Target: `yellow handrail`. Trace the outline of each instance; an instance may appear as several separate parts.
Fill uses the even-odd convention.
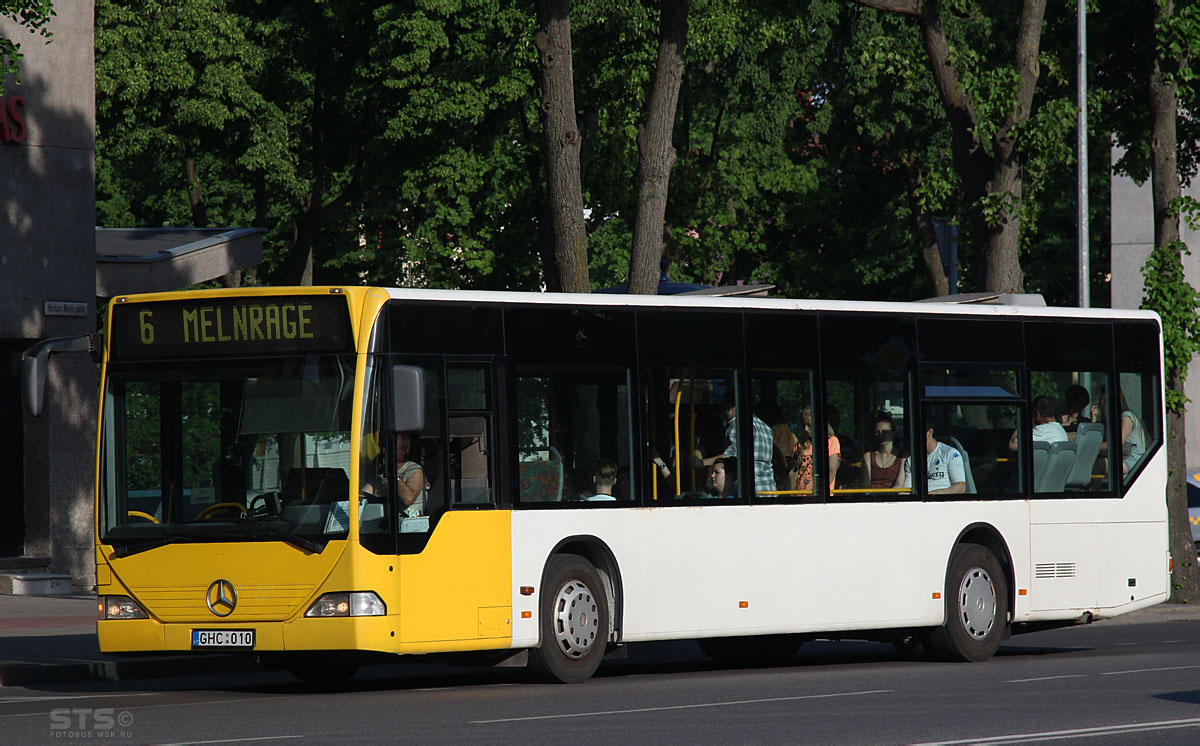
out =
[[[680,386],[677,388],[674,411],[674,438],[676,494],[682,494],[680,473],[681,465],[680,434],[679,431],[679,414],[681,402],[682,386],[682,381],[680,381]]]

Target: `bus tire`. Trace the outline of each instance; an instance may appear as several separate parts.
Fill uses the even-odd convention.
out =
[[[775,634],[744,637],[727,637],[705,638],[698,640],[699,647],[706,655],[720,663],[737,666],[761,667],[787,664],[792,659],[801,646],[804,638],[800,635]]]
[[[925,640],[926,647],[933,657],[938,660],[979,662],[992,657],[1006,633],[1008,617],[1008,592],[1006,579],[999,562],[988,548],[975,544],[958,544],[951,554],[946,577],[944,600],[945,606],[945,623],[928,633]]]
[[[576,555],[564,554],[551,557],[547,565],[540,606],[540,644],[529,653],[529,670],[540,680],[556,683],[577,683],[592,677],[605,653],[609,628],[608,605],[599,576],[590,563]]]

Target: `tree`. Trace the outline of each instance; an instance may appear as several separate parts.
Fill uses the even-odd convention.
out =
[[[568,292],[590,292],[580,170],[581,137],[576,122],[570,22],[570,0],[537,0],[538,27],[536,41],[540,56],[543,95],[542,118],[548,200],[548,214],[554,263],[546,274],[554,279],[548,284],[551,288]]]
[[[946,17],[938,0],[857,0],[861,5],[916,17],[928,61],[951,131],[953,156],[968,209],[972,236],[979,246],[980,283],[985,291],[1020,292],[1025,287],[1018,256],[1025,205],[1023,170],[1032,151],[1051,149],[1069,125],[1066,116],[1071,113],[1069,101],[1046,102],[1041,117],[1035,117],[1034,96],[1039,74],[1039,50],[1046,0],[1025,0],[1015,28],[1008,27],[1001,11],[974,15],[976,38],[955,40],[948,31],[957,19]],[[1012,42],[1007,65],[988,59],[987,53],[997,54],[1000,43]],[[945,4],[951,10],[975,5],[964,1]]]
[[[1185,11],[1177,8],[1174,0],[1157,0],[1154,4],[1152,46],[1146,50],[1149,62],[1149,92],[1151,174],[1154,220],[1155,247],[1145,267],[1146,294],[1143,306],[1156,311],[1163,317],[1165,361],[1168,389],[1167,440],[1169,472],[1167,498],[1172,556],[1176,558],[1172,575],[1172,601],[1193,602],[1200,600],[1200,589],[1188,515],[1185,478],[1186,435],[1184,419],[1186,398],[1182,390],[1192,356],[1200,349],[1200,318],[1197,314],[1200,296],[1185,280],[1180,256],[1189,250],[1180,238],[1179,221],[1183,205],[1178,168],[1176,121],[1180,105],[1179,87],[1194,81],[1190,68],[1192,47],[1200,43],[1200,14],[1193,5]]]
[[[0,0],[0,16],[16,23],[18,27],[46,39],[48,44],[52,37],[52,32],[49,25],[54,13],[51,0]],[[16,83],[20,84],[20,75],[21,43],[0,35],[0,96],[5,93],[6,85],[10,78]]]
[[[688,0],[663,0],[660,23],[658,56],[645,104],[645,118],[638,128],[638,145],[639,157],[636,181],[638,192],[636,219],[633,228],[628,289],[630,293],[653,294],[657,292],[670,173],[676,159],[672,141],[687,35]]]

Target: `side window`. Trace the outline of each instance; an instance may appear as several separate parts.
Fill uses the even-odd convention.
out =
[[[447,366],[448,444],[449,477],[448,484],[453,505],[490,504],[494,502],[490,464],[490,436],[493,430],[490,390],[490,366],[483,364],[457,364]]]
[[[771,463],[774,484],[770,490],[756,490],[756,497],[797,498],[812,498],[818,494],[814,489],[813,444],[811,433],[811,420],[813,387],[811,370],[758,370],[753,372],[751,384],[755,418],[760,420],[770,429],[772,446]]]
[[[1119,457],[1114,448],[1114,459],[1120,458],[1120,468],[1124,483],[1129,484],[1150,455],[1163,441],[1163,429],[1161,420],[1160,385],[1159,378],[1156,374],[1124,372],[1120,374],[1120,384],[1116,397],[1110,402],[1110,411],[1119,412],[1118,429],[1121,439]]]
[[[518,500],[522,503],[570,503],[575,507],[593,507],[636,500],[632,477],[633,463],[630,390],[630,370],[621,368],[548,366],[517,366],[517,460],[519,484]]]
[[[913,460],[923,458],[927,494],[932,496],[961,494],[1020,495],[1024,493],[1023,453],[1027,448],[1025,402],[1020,395],[1017,372],[1011,369],[992,368],[950,369],[943,367],[927,367],[922,372],[923,416],[913,449]],[[916,470],[911,461],[906,465],[906,484],[911,484]]]
[[[910,380],[902,373],[890,374],[880,370],[862,370],[833,370],[827,373],[823,406],[823,436],[827,444],[829,484],[832,494],[847,499],[870,493],[899,497],[912,494],[912,488],[904,484],[904,472],[912,451],[921,451],[913,448]]]
[[[733,369],[700,369],[657,367],[646,370],[649,455],[651,463],[650,500],[733,498],[747,495],[739,477],[743,426],[757,419],[738,417],[736,412],[737,376]],[[765,424],[760,428],[754,453],[744,457],[756,463],[755,480],[765,490],[773,489],[775,484],[770,461],[770,433]]]
[[[1032,450],[1033,482],[1034,493],[1049,494],[1088,492],[1108,492],[1111,488],[1108,465],[1106,424],[1112,416],[1105,401],[1109,378],[1104,372],[1096,370],[1031,370],[1030,375],[1030,438]]]

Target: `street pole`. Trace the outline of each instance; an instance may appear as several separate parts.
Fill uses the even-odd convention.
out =
[[[1080,308],[1090,308],[1090,272],[1088,198],[1088,146],[1086,56],[1086,0],[1076,0],[1077,5],[1077,194],[1078,304]]]

